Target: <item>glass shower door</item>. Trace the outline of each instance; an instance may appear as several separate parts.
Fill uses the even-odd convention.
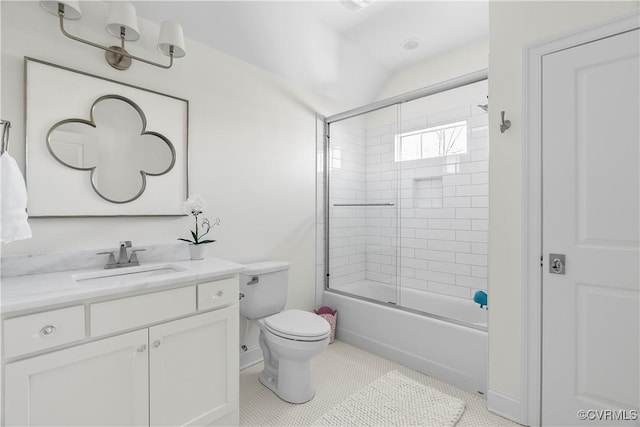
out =
[[[400,246],[399,269],[400,275],[399,306],[417,311],[451,317],[451,310],[447,311],[445,301],[470,302],[477,290],[487,290],[488,194],[488,160],[489,146],[486,108],[488,85],[485,80],[410,101],[401,104],[401,118],[396,139],[397,149],[396,162],[399,178]]]
[[[394,105],[382,109],[355,116],[328,124],[328,142],[326,154],[328,158],[326,182],[327,186],[326,225],[328,242],[327,265],[327,288],[384,303],[396,303],[398,291],[398,240],[399,234],[398,211],[398,171],[395,160],[395,137],[397,132],[398,106]]]
[[[403,309],[474,324],[486,323],[486,312],[482,320],[473,320],[457,308],[473,306],[474,296],[487,290],[488,196],[488,165],[489,147],[487,113],[487,70],[481,70],[432,86],[329,117],[325,123],[328,138],[324,152],[324,270],[327,289],[398,306]]]

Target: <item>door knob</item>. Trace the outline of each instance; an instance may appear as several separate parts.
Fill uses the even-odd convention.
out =
[[[554,274],[560,274],[565,275],[565,254],[549,254],[549,273]]]

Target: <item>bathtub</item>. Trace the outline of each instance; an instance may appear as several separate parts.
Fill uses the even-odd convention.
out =
[[[488,351],[487,312],[472,301],[438,294],[410,289],[399,289],[379,282],[362,281],[323,291],[323,304],[338,309],[337,326],[337,338],[343,341],[404,365],[472,393],[485,394],[487,386],[487,357]],[[380,301],[395,301],[398,297],[398,305]]]

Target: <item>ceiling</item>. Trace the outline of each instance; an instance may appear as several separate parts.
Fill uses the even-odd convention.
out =
[[[448,1],[358,0],[371,3],[365,8],[354,12],[344,5],[351,0],[295,1],[139,1],[133,2],[140,16],[154,22],[173,20],[182,24],[186,37],[194,39],[350,106],[356,106],[372,102],[392,73],[428,58],[488,36],[488,0],[464,1]],[[403,49],[402,44],[406,39],[419,39],[420,45],[412,50]]]

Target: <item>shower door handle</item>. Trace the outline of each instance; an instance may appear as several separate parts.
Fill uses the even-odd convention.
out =
[[[359,207],[376,206],[380,207],[381,206],[395,206],[395,204],[393,203],[334,203],[333,206],[336,207]]]

